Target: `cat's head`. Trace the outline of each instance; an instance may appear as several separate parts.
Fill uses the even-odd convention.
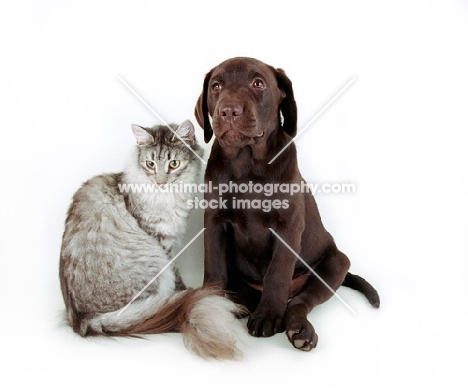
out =
[[[145,174],[149,180],[163,188],[168,184],[176,182],[181,182],[186,183],[195,181],[200,169],[200,162],[197,154],[201,154],[202,149],[197,143],[195,136],[195,129],[192,123],[188,119],[179,126],[175,124],[171,124],[168,126],[158,125],[151,128],[146,128],[136,125],[131,126],[137,142],[137,162],[141,172]]]

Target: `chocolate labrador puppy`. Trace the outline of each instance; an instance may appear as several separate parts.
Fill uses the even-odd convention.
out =
[[[289,340],[298,349],[308,351],[316,346],[318,338],[307,316],[314,307],[328,300],[341,285],[361,291],[375,308],[380,306],[378,292],[364,279],[348,272],[350,265],[348,257],[338,249],[332,237],[324,228],[313,195],[302,188],[300,192],[279,192],[286,186],[301,186],[304,181],[298,169],[295,146],[292,142],[276,159],[272,160],[295,135],[297,130],[297,111],[291,82],[284,72],[255,59],[242,57],[227,60],[210,70],[204,80],[203,89],[195,109],[196,120],[204,130],[205,141],[209,143],[214,131],[215,138],[205,175],[205,183],[212,186],[204,195],[209,207],[205,212],[205,283],[216,284],[233,294],[233,300],[246,306],[250,312],[248,323],[249,333],[254,336],[269,336],[285,330]],[[277,192],[263,192],[259,189],[273,189]]]

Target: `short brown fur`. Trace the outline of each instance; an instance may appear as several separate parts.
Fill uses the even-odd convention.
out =
[[[214,208],[205,210],[205,283],[214,283],[234,293],[233,299],[249,308],[248,330],[252,336],[270,336],[284,330],[294,347],[308,352],[316,346],[318,338],[312,325],[307,319],[307,314],[316,306],[332,297],[333,293],[285,246],[281,243],[269,229],[274,230],[334,291],[343,285],[362,291],[375,308],[381,303],[376,290],[362,278],[348,272],[350,265],[348,257],[338,249],[331,235],[324,228],[312,193],[280,194],[288,203],[288,208],[276,209],[266,212],[256,209],[235,209],[233,199],[275,199],[279,195],[249,194],[232,192],[222,196],[228,200],[228,208]],[[205,175],[205,182],[215,186],[232,182],[239,183],[300,184],[303,180],[298,167],[295,147],[293,143],[269,165],[269,163],[296,134],[297,110],[291,81],[284,72],[255,59],[242,57],[226,60],[207,73],[195,110],[197,121],[204,130],[206,143],[215,136]],[[216,192],[208,192],[204,195],[209,201],[219,199]]]

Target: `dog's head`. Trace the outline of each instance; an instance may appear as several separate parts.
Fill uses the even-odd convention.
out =
[[[275,68],[253,58],[238,57],[224,61],[207,73],[204,80],[203,89],[195,108],[195,115],[198,122],[204,130],[205,142],[209,142],[214,133],[221,146],[242,147],[246,145],[260,143],[265,139],[275,130],[280,128],[293,138],[297,130],[297,110],[291,82],[282,69]]]

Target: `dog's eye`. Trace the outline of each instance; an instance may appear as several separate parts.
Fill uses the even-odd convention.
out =
[[[212,91],[216,92],[220,90],[221,88],[221,87],[220,83],[216,82],[214,83],[213,83],[211,87],[212,89]]]
[[[253,82],[252,86],[255,88],[260,89],[266,88],[265,87],[265,86],[264,82],[260,79],[255,79]]]

